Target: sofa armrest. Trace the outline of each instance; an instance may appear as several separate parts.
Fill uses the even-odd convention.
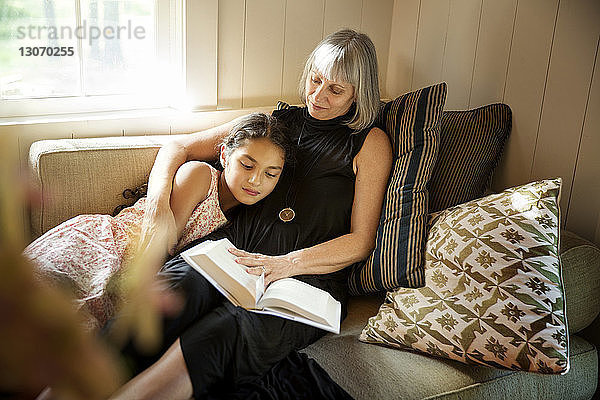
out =
[[[31,234],[33,240],[51,228],[68,219],[80,214],[93,213],[111,214],[117,205],[127,203],[122,194],[124,189],[136,187],[146,182],[159,148],[179,135],[112,137],[77,139],[43,140],[33,143],[29,153],[29,164],[32,172],[34,185],[41,195],[43,200],[38,206],[32,207],[30,212]]]
[[[562,265],[565,293],[567,303],[566,310],[569,322],[569,330],[571,334],[583,331],[581,335],[597,346],[600,346],[600,289],[600,248],[588,241],[569,231],[563,230],[561,234],[561,240],[560,257]]]

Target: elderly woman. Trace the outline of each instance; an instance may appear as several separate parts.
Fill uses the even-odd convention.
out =
[[[255,274],[265,271],[266,283],[292,276],[325,290],[342,303],[343,317],[346,313],[347,292],[345,267],[365,259],[374,248],[381,207],[392,162],[391,147],[386,133],[373,126],[380,105],[375,47],[369,37],[348,29],[329,34],[315,49],[306,62],[300,86],[300,95],[306,107],[289,107],[272,113],[289,128],[290,137],[297,145],[296,164],[291,168],[286,168],[275,191],[260,203],[241,209],[229,218],[231,223],[208,238],[228,237],[237,247],[246,251],[233,251],[239,261]],[[325,334],[323,330],[281,318],[248,312],[231,304],[202,277],[179,257],[175,257],[164,266],[159,275],[186,296],[186,307],[178,318],[165,322],[166,351],[160,359],[130,381],[116,394],[114,398],[202,398],[216,387],[231,387],[262,375],[273,365],[293,351],[307,346]],[[217,146],[234,122],[206,131],[192,134],[160,151],[151,173],[147,204],[148,224],[160,224],[174,230],[174,222],[169,206],[171,183],[178,168],[188,160],[208,160],[217,157]]]

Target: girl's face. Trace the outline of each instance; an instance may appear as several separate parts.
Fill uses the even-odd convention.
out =
[[[332,119],[347,113],[355,99],[354,91],[354,86],[346,82],[330,80],[326,79],[323,75],[316,71],[311,71],[305,83],[306,101],[309,113],[313,117],[320,120],[325,120]]]
[[[284,150],[272,143],[268,138],[248,139],[245,144],[235,149],[226,159],[223,151],[221,151],[221,161],[224,166],[224,177],[227,185],[232,194],[240,203],[248,205],[254,204],[262,199],[272,192],[278,181],[283,169],[285,157]]]

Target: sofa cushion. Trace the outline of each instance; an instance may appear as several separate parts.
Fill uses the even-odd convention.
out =
[[[50,140],[39,141],[32,144],[29,154],[29,161],[34,177],[33,182],[45,201],[31,210],[31,229],[32,239],[36,238],[55,226],[79,214],[92,214],[97,213],[112,214],[116,206],[124,203],[123,194],[124,189],[133,188],[147,182],[148,176],[159,148],[164,144],[172,140],[177,135],[156,135],[150,136],[116,137]]]
[[[506,140],[511,130],[512,115],[509,105],[497,103],[470,110],[458,111],[444,111],[441,123],[439,154],[428,186],[429,194],[429,213],[445,209],[449,207],[482,197],[491,182],[492,174],[500,158]]]
[[[370,295],[350,298],[348,317],[342,322],[340,335],[329,334],[302,351],[318,362],[336,382],[357,400],[386,399],[442,399],[446,400],[479,399],[589,399],[594,393],[598,370],[597,353],[593,345],[574,335],[570,344],[570,371],[564,375],[548,375],[471,365],[451,360],[431,357],[425,354],[411,351],[401,351],[383,346],[376,346],[358,341],[357,338],[369,317],[375,314],[383,300],[382,296]]]
[[[565,373],[568,369],[568,337],[561,270],[558,256],[559,228],[558,200],[561,180],[557,178],[528,184],[445,210],[433,218],[426,249],[426,286],[419,289],[398,289],[389,293],[378,314],[371,319],[359,338],[363,341],[413,349],[436,356],[477,364],[543,373]]]
[[[391,139],[394,159],[376,237],[375,249],[365,263],[353,266],[349,279],[351,293],[365,293],[390,289],[401,286],[418,287],[424,284],[423,253],[425,240],[428,209],[428,195],[426,186],[430,178],[434,163],[437,157],[440,122],[446,95],[446,83],[442,83],[405,94],[385,104],[380,114],[382,128],[387,132]]]
[[[566,298],[566,306],[569,332],[574,333],[578,332],[589,326],[600,313],[600,248],[569,231],[561,231],[560,256],[563,274]]]

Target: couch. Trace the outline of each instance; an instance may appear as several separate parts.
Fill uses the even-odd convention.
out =
[[[571,232],[561,231],[560,253],[566,294],[567,314],[570,336],[570,371],[563,375],[548,375],[468,365],[409,351],[399,350],[360,342],[357,338],[369,318],[376,314],[383,299],[382,295],[352,296],[349,307],[349,315],[343,323],[339,335],[329,334],[303,351],[318,362],[340,386],[356,399],[465,399],[469,398],[570,399],[588,399],[593,397],[598,385],[598,355],[597,346],[600,342],[600,249]],[[175,136],[151,136],[48,140],[36,142],[31,147],[29,160],[35,184],[46,200],[42,206],[30,210],[31,236],[35,238],[62,221],[82,213],[112,213],[119,206],[130,204],[134,201],[134,189],[146,181],[158,149]]]

